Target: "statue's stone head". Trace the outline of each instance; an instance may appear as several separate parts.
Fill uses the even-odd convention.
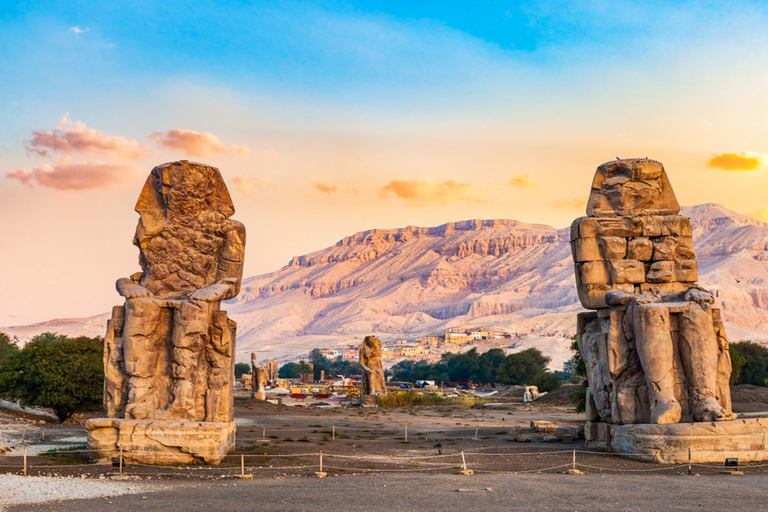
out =
[[[183,160],[160,165],[154,168],[147,179],[135,207],[141,217],[137,233],[137,241],[141,241],[144,237],[151,237],[161,232],[168,223],[173,224],[184,223],[201,216],[217,218],[223,220],[234,214],[234,207],[230,196],[219,170],[211,166]]]
[[[594,178],[587,208],[587,215],[591,217],[641,215],[679,215],[680,208],[670,184],[663,166],[660,162],[647,159],[626,159],[608,162],[598,167]]]

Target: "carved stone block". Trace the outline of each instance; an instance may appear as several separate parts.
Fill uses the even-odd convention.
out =
[[[673,261],[656,261],[650,265],[647,275],[647,281],[650,283],[667,283],[673,281],[674,263]]]
[[[581,238],[571,242],[571,247],[573,258],[575,262],[598,261],[602,260],[600,249],[596,239],[594,238]]]
[[[612,260],[607,262],[608,269],[611,283],[619,284],[624,283],[640,283],[645,282],[646,278],[645,273],[645,265],[641,261],[625,259],[627,260]]]
[[[602,261],[592,261],[579,264],[578,263],[580,284],[585,285],[601,284],[606,285],[609,283],[609,278],[605,268],[605,263]]]
[[[649,238],[643,237],[637,237],[639,238],[634,238],[628,241],[627,250],[627,258],[632,260],[647,261],[651,260],[653,255],[653,244]]]
[[[602,259],[611,260],[618,260],[626,257],[627,249],[627,239],[623,237],[600,237],[595,240],[597,240]]]
[[[697,265],[696,260],[679,260],[674,262],[675,266],[674,271],[674,281],[683,282],[694,282],[698,280]]]

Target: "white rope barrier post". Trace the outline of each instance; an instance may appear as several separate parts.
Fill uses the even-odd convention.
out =
[[[576,450],[574,447],[573,451],[572,468],[575,472],[576,468]]]
[[[479,427],[476,426],[474,440],[478,440],[478,431]]]
[[[405,425],[405,435],[404,440],[407,444],[408,440],[408,427],[409,426]]]
[[[463,450],[461,451],[462,465],[463,469],[460,474],[467,475],[472,475],[475,473],[471,470],[468,470],[467,467],[465,457]]]
[[[323,455],[322,450],[319,455],[320,457],[319,472],[316,472],[315,475],[317,477],[322,478],[327,476],[327,473],[323,472]]]
[[[263,427],[263,436],[262,441],[265,442],[266,440],[266,429],[267,428]]]
[[[241,479],[252,479],[253,475],[252,474],[248,474],[246,475],[244,471],[244,454],[241,454],[241,473],[238,475],[234,475],[234,478]]]
[[[24,449],[23,458],[23,475],[26,476],[27,476],[27,449],[25,445]]]
[[[689,477],[692,473],[691,458],[691,450],[689,447],[688,452],[688,473]]]
[[[41,428],[41,440],[43,441],[45,440],[44,429]]]
[[[123,474],[123,448],[121,445],[120,449],[119,460],[119,473],[122,478]]]
[[[335,442],[335,426],[333,426],[332,429],[332,442]]]

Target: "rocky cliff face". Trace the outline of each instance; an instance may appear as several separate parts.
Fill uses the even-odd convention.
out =
[[[511,332],[569,336],[574,329],[573,314],[579,309],[566,230],[508,220],[471,220],[427,228],[410,226],[402,229],[364,231],[344,238],[332,247],[293,259],[282,270],[244,281],[243,292],[228,309],[240,325],[241,339],[252,341],[283,339],[294,336],[367,334],[374,331],[416,335],[432,333],[454,326],[495,325]],[[683,214],[692,219],[702,285],[713,290],[735,339],[743,337],[768,338],[768,225],[711,203],[683,209]]]
[[[238,348],[242,351],[263,350],[275,357],[294,352],[299,355],[316,346],[335,346],[343,340],[375,333],[416,336],[439,332],[449,327],[493,326],[539,343],[556,338],[566,338],[575,332],[575,314],[579,311],[567,230],[509,220],[470,220],[429,228],[410,227],[388,230],[370,230],[345,237],[332,247],[292,259],[287,266],[275,272],[245,279],[240,296],[225,306],[238,324]],[[713,291],[722,309],[730,339],[768,339],[768,225],[713,204],[706,204],[682,209],[692,221],[701,285]],[[58,326],[57,331],[77,334],[77,322],[91,329],[103,319],[96,317]],[[33,325],[6,331],[24,337]]]

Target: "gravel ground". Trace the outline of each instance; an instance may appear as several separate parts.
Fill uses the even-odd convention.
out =
[[[697,477],[686,476],[624,475],[472,475],[384,475],[318,479],[298,477],[243,481],[228,480],[204,483],[168,482],[169,488],[144,498],[142,493],[105,499],[76,500],[42,505],[23,505],[14,507],[7,512],[108,512],[141,510],[161,512],[239,512],[255,510],[281,511],[393,511],[438,510],[442,512],[493,511],[570,511],[631,512],[652,510],[663,511],[721,511],[759,512],[766,511],[768,475],[717,475]]]
[[[0,476],[0,511],[6,511],[9,505],[22,504],[33,504],[37,507],[42,503],[57,502],[65,500],[112,497],[128,494],[146,493],[155,491],[159,487],[135,482],[116,482],[105,479],[100,480],[60,477],[26,477],[5,474]]]

